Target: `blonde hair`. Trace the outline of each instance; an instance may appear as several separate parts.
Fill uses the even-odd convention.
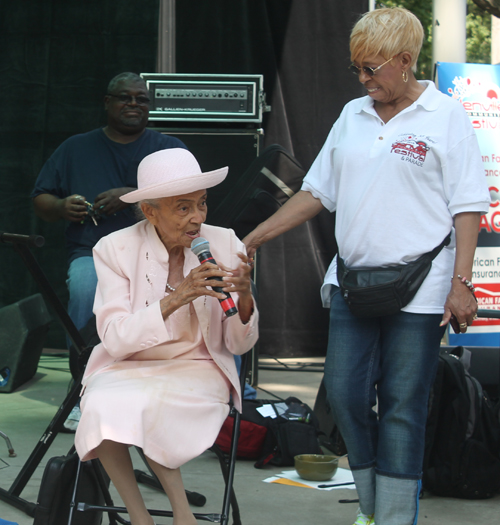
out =
[[[418,57],[422,46],[424,35],[422,24],[414,14],[403,8],[396,7],[378,9],[364,14],[355,25],[350,35],[350,44],[351,60],[361,64],[366,56],[381,55],[387,60],[400,53],[407,52],[411,55],[412,61],[411,66],[414,71]]]

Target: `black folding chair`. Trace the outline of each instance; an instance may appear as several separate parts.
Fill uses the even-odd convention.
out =
[[[68,314],[30,250],[29,247],[41,248],[46,240],[40,235],[25,235],[0,232],[0,242],[9,243],[18,254],[38,285],[46,301],[52,308],[54,314],[77,349],[80,363],[85,363],[89,356],[92,348],[77,329]],[[81,388],[80,380],[73,382],[70,390],[11,486],[7,489],[0,488],[0,499],[33,517],[38,505],[23,498],[21,494],[61,429],[70,412],[78,400]],[[230,454],[226,457],[215,445],[212,450],[217,454],[225,482],[223,505],[221,514],[195,514],[196,519],[228,525],[229,507],[233,508],[233,525],[241,525],[236,498],[232,489],[240,424],[240,414],[233,408],[235,420]],[[119,513],[126,513],[126,508],[114,507],[99,460],[92,460],[94,471],[107,506],[97,507],[75,502],[81,470],[81,462],[78,462],[77,473],[73,494],[68,523],[72,523],[74,511],[98,510],[108,512],[110,525],[130,523],[120,517]],[[135,471],[138,481],[162,488],[153,472],[148,475],[140,471]],[[206,500],[205,496],[186,490],[188,501],[194,506],[203,506]],[[240,376],[241,387],[243,393],[248,367],[247,353],[242,360]],[[173,517],[172,511],[150,510],[152,516]],[[7,443],[10,451],[15,454],[9,441]],[[253,290],[256,297],[255,286]]]
[[[229,525],[229,511],[232,506],[233,525],[241,525],[239,509],[233,487],[234,475],[238,440],[239,436],[241,415],[233,406],[231,410],[234,417],[234,423],[230,453],[227,455],[222,452],[218,446],[214,445],[211,449],[218,457],[225,484],[222,509],[221,513],[194,513],[195,519],[225,525]],[[90,460],[105,501],[106,505],[94,505],[76,500],[82,465],[79,461],[69,516],[68,525],[72,525],[77,512],[104,512],[108,514],[110,525],[122,524],[126,525],[130,523],[119,515],[127,512],[126,508],[115,506],[110,495],[103,473],[102,468],[98,460]],[[163,491],[160,483],[155,474],[150,468],[142,451],[138,449],[140,454],[149,470],[149,475],[139,470],[135,470],[136,479],[140,482]],[[240,376],[240,386],[243,394],[246,379],[248,364],[248,353],[242,357]],[[201,506],[206,501],[203,495],[187,492],[189,502]],[[154,517],[173,517],[172,511],[148,509],[149,513]]]

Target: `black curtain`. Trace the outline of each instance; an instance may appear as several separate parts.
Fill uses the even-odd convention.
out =
[[[176,39],[177,73],[263,74],[268,103],[272,106],[272,111],[264,117],[265,145],[279,143],[291,152],[306,170],[310,166],[345,103],[362,94],[359,82],[347,69],[349,63],[349,35],[354,24],[361,14],[368,10],[368,0],[313,0],[229,0],[178,0],[176,4]]]
[[[346,102],[363,94],[359,80],[346,69],[350,63],[349,44],[350,31],[361,14],[368,10],[368,0],[335,1],[331,0],[250,0],[232,1],[179,0],[176,4],[177,68],[178,73],[264,74],[264,89],[272,111],[264,116],[264,145],[279,144],[292,153],[305,169],[309,168]],[[325,355],[328,333],[328,310],[322,308],[319,291],[326,269],[336,252],[334,233],[334,216],[325,210],[310,222],[267,244],[261,249],[257,282],[261,313],[259,351],[263,354],[284,357]]]
[[[24,0],[0,4],[0,67],[3,74],[3,112],[0,124],[0,231],[25,234],[36,233],[46,237],[46,246],[33,252],[64,303],[68,300],[65,283],[67,265],[64,244],[64,223],[47,224],[35,217],[29,195],[43,163],[64,139],[74,134],[88,131],[104,124],[103,98],[108,80],[120,71],[155,72],[159,0]],[[177,71],[197,73],[264,73],[265,88],[272,111],[264,117],[265,144],[278,143],[286,147],[308,169],[345,102],[360,94],[358,82],[345,71],[349,63],[348,38],[350,30],[357,17],[368,8],[368,0],[315,0],[311,2],[300,0],[181,0],[176,3]],[[33,279],[10,246],[0,243],[0,308],[39,291]],[[328,258],[335,250],[332,233],[332,218],[328,216],[316,235],[324,238]],[[46,346],[65,348],[63,332],[56,324],[50,331]]]
[[[63,302],[68,301],[65,283],[67,265],[64,244],[64,223],[47,224],[35,217],[29,195],[43,163],[60,144],[69,136],[96,128],[104,123],[103,99],[108,81],[122,71],[142,72],[155,70],[158,23],[158,0],[43,0],[24,0],[20,2],[2,2],[0,8],[0,34],[3,108],[0,126],[0,230],[20,234],[38,233],[46,238],[46,246],[33,252]],[[33,279],[11,246],[0,243],[0,308],[39,291]],[[45,345],[57,348],[65,348],[64,333],[58,325],[53,324]]]

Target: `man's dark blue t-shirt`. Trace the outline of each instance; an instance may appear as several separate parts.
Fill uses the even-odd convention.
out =
[[[33,197],[46,193],[62,198],[77,194],[84,196],[88,202],[93,203],[96,196],[103,192],[114,188],[127,187],[137,188],[137,167],[144,157],[156,151],[172,148],[187,148],[179,139],[147,129],[137,140],[128,144],[117,143],[109,139],[101,128],[90,132],[74,136],[64,141],[43,166],[31,195]],[[82,224],[70,222],[66,230],[66,242],[70,262],[80,256],[92,256],[92,249],[99,239],[110,233],[136,223],[132,206],[114,215],[100,218],[96,226],[89,216]]]

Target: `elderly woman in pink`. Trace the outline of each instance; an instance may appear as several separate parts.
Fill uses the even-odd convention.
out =
[[[169,497],[174,515],[174,525],[190,525],[196,523],[186,498],[179,467],[206,450],[213,444],[228,413],[228,404],[231,394],[237,409],[241,410],[241,396],[234,358],[250,349],[258,338],[258,314],[251,291],[250,268],[244,246],[231,230],[205,225],[207,210],[207,189],[221,182],[227,174],[227,167],[203,174],[194,156],[185,149],[168,149],[151,154],[142,161],[138,170],[138,189],[121,197],[124,202],[138,203],[146,220],[103,238],[93,249],[98,282],[94,306],[101,343],[93,350],[83,379],[82,416],[75,438],[77,451],[82,460],[99,458],[123,500],[133,525],[150,525],[154,523],[145,506],[135,479],[128,447],[133,445],[141,448]],[[206,239],[218,266],[209,262],[200,263],[190,247],[199,236]],[[214,278],[223,278],[222,289],[234,298],[238,311],[236,315],[227,316],[219,303],[227,296],[212,289],[222,284]]]

